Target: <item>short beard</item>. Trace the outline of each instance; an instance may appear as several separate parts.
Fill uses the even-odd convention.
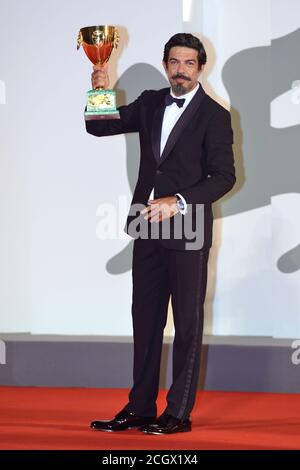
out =
[[[188,91],[184,85],[182,84],[176,84],[171,86],[173,92],[176,96],[180,96],[187,93]]]

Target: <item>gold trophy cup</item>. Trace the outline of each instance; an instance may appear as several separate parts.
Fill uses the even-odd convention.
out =
[[[114,47],[117,48],[119,41],[119,35],[116,26],[102,25],[81,28],[77,40],[77,50],[82,46],[87,56],[94,65],[102,65],[108,62]],[[119,113],[116,108],[116,93],[112,90],[106,90],[99,88],[87,91],[87,105],[85,113],[85,120],[110,119],[119,119]]]

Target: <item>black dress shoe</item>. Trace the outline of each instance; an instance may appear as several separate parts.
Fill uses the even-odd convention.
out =
[[[171,434],[183,432],[188,432],[192,430],[192,425],[191,420],[189,417],[183,420],[174,417],[164,412],[160,417],[155,420],[152,424],[141,426],[140,430],[146,434],[159,434],[157,435],[166,434]]]
[[[110,420],[102,421],[95,421],[91,422],[90,427],[95,430],[110,432],[127,430],[128,429],[136,428],[153,423],[156,419],[156,417],[143,417],[139,416],[134,413],[125,411],[127,410],[123,410],[117,414],[114,419]]]

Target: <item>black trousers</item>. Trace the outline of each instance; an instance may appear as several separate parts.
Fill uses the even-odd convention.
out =
[[[129,403],[125,406],[126,411],[134,412],[141,416],[155,416],[157,412],[156,403],[159,387],[160,364],[163,340],[163,333],[167,319],[168,304],[171,295],[175,332],[173,347],[173,381],[167,396],[167,407],[165,411],[171,415],[180,419],[184,419],[190,414],[195,401],[199,371],[203,328],[203,306],[205,298],[207,279],[208,250],[187,251],[171,250],[164,248],[156,239],[138,239],[134,241],[132,274],[133,278],[132,313],[133,325],[134,355],[133,386],[129,394]]]

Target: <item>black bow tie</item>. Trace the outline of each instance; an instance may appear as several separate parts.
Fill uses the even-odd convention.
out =
[[[174,97],[169,94],[168,93],[165,97],[165,102],[166,106],[170,105],[174,103],[176,103],[179,108],[183,107],[185,100],[185,99],[174,98]]]

